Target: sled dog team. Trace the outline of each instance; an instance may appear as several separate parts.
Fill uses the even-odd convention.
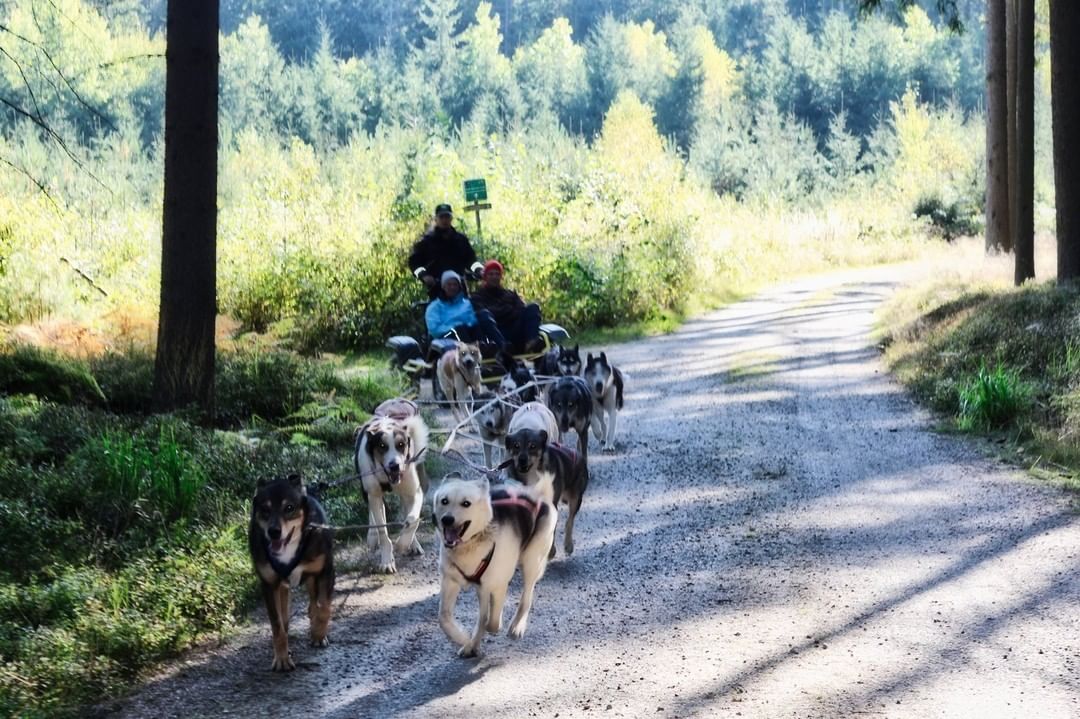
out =
[[[526,632],[535,586],[555,552],[555,533],[560,502],[569,505],[563,545],[566,555],[574,553],[573,526],[588,484],[588,432],[591,427],[604,452],[613,452],[617,415],[623,404],[623,373],[601,353],[582,362],[578,348],[556,347],[535,361],[535,376],[523,362],[504,354],[498,360],[506,372],[495,393],[482,390],[478,346],[460,342],[439,359],[435,372],[459,424],[472,414],[483,443],[485,466],[493,467],[493,450],[502,448],[499,480],[465,480],[455,473],[448,475],[432,494],[432,518],[441,540],[439,623],[449,639],[459,647],[459,657],[477,657],[485,632],[496,634],[502,629],[503,607],[511,578],[519,565],[522,572],[522,595],[507,632],[518,639]],[[332,529],[314,490],[295,474],[270,481],[260,481],[253,502],[248,542],[272,629],[273,671],[287,671],[295,668],[288,645],[290,591],[302,583],[308,590],[311,646],[326,647],[334,582]],[[378,548],[378,569],[384,573],[396,572],[395,556],[423,554],[416,534],[428,482],[423,463],[429,432],[414,401],[393,398],[376,407],[370,420],[357,430],[353,461],[369,511],[368,545]],[[457,623],[453,610],[460,592],[474,585],[479,594],[479,617],[471,634]],[[403,514],[400,533],[391,541],[384,496],[397,494]],[[544,392],[537,389],[536,376],[553,379]],[[576,449],[562,444],[571,429],[576,433]]]

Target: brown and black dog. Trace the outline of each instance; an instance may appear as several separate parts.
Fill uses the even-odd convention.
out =
[[[249,531],[249,546],[256,573],[259,578],[272,631],[274,656],[271,669],[275,671],[291,671],[295,665],[289,653],[288,640],[290,593],[293,587],[305,582],[309,595],[310,638],[312,646],[325,647],[329,643],[327,639],[334,579],[332,530],[326,527],[326,514],[316,498],[309,495],[301,477],[296,474],[270,481],[260,480],[253,502]]]

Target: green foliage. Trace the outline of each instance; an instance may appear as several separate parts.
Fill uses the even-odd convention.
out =
[[[137,404],[135,416],[114,414],[95,407],[59,404],[31,396],[0,397],[0,531],[14,546],[0,571],[0,713],[34,716],[63,714],[129,688],[146,668],[204,638],[224,632],[250,607],[256,588],[246,547],[245,525],[256,480],[299,471],[310,481],[337,479],[352,473],[347,448],[357,425],[377,403],[401,392],[401,378],[385,371],[346,369],[287,353],[222,352],[222,373],[233,400],[228,405],[237,425],[253,420],[236,414],[261,402],[246,385],[280,400],[262,409],[281,423],[264,431],[225,432],[200,428],[176,416],[145,415]],[[136,349],[130,357],[117,352],[93,362],[106,388],[142,374],[149,359]],[[361,522],[367,511],[357,490],[347,485],[325,498],[332,517],[343,524]],[[109,405],[114,410],[136,400],[139,390]],[[314,441],[289,442],[290,434],[302,434]]]
[[[1080,354],[1075,318],[1080,311],[1080,297],[1075,288],[1028,284],[1021,288],[987,287],[961,282],[938,281],[928,288],[902,293],[893,299],[884,319],[888,331],[886,359],[903,382],[937,411],[956,418],[957,427],[974,432],[1008,430],[1025,454],[1061,464],[1076,476],[1080,472]],[[984,359],[988,357],[1002,358],[990,368]]]
[[[84,365],[74,360],[28,345],[17,344],[0,348],[0,393],[11,394],[30,394],[64,403],[102,404],[105,400],[102,390]]]
[[[981,210],[968,199],[962,197],[946,204],[938,195],[923,195],[916,203],[913,214],[918,218],[924,218],[939,231],[946,240],[951,240],[961,236],[971,236],[980,232],[982,227],[979,221]]]
[[[962,429],[984,431],[1006,428],[1014,423],[1030,406],[1031,390],[1019,377],[1019,373],[998,363],[993,370],[988,370],[985,364],[981,365],[976,375],[963,384],[959,391],[959,413],[958,424]]]

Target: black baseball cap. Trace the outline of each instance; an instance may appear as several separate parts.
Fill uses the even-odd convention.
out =
[[[452,214],[452,209],[450,205],[444,203],[436,206],[435,211],[435,216],[448,215]]]

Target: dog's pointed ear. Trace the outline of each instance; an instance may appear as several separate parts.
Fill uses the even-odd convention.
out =
[[[587,355],[586,363],[588,364],[592,364],[593,362],[593,356],[591,352],[590,351]]]
[[[579,354],[579,344],[575,344],[573,351],[575,354]]]
[[[601,363],[606,365],[607,363],[606,352],[601,351],[600,355],[600,359]]]
[[[539,436],[541,447],[542,449],[546,447],[548,443],[549,439],[548,434],[546,430],[541,429],[539,432]]]
[[[291,486],[297,489],[306,497],[307,492],[306,487],[304,484],[302,477],[299,473],[292,473],[287,476],[287,480]]]
[[[257,478],[257,489],[261,489],[269,484],[268,480],[264,478]]]

